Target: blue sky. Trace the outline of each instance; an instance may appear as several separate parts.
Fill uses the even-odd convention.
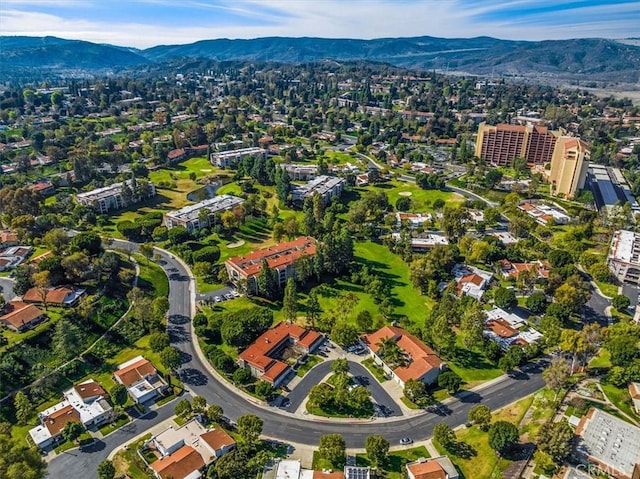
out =
[[[536,40],[587,37],[621,38],[640,37],[640,0],[0,0],[0,34],[37,36],[48,35],[143,48],[159,44],[181,44],[209,38],[251,38],[267,36],[306,36],[354,38],[366,38],[427,35],[446,37],[470,37],[484,35],[510,39]]]

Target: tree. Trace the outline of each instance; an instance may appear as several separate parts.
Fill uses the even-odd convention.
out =
[[[420,407],[425,407],[433,402],[431,397],[430,397],[425,384],[421,381],[416,379],[410,379],[405,382],[404,390],[403,390],[405,397],[415,404]]]
[[[296,285],[293,278],[289,278],[287,281],[284,292],[283,305],[283,312],[286,320],[292,322],[296,320],[297,316],[297,310],[298,306],[297,301]]]
[[[517,427],[513,424],[506,421],[496,421],[489,429],[489,444],[492,449],[494,449],[500,456],[514,447],[519,442],[519,433]]]
[[[168,334],[164,332],[158,332],[160,333],[155,333],[149,336],[149,347],[153,352],[157,353],[170,346],[170,339]]]
[[[572,354],[572,361],[570,370],[570,374],[573,374],[579,354],[584,351],[585,347],[583,338],[579,332],[574,330],[564,329],[561,334],[560,341],[560,346],[561,350]]]
[[[27,424],[30,418],[34,413],[34,408],[32,402],[23,391],[18,391],[15,396],[14,399],[15,414],[19,424],[23,425]]]
[[[505,372],[513,370],[519,365],[522,360],[523,356],[523,352],[521,347],[517,346],[511,346],[507,352],[498,362],[498,367]]]
[[[173,347],[169,346],[162,350],[159,354],[161,364],[169,370],[174,371],[178,369],[182,363],[182,359],[179,351]]]
[[[192,401],[192,407],[194,412],[199,413],[203,413],[206,411],[207,405],[206,399],[202,396],[195,396]]]
[[[6,423],[0,423],[0,476],[4,479],[40,479],[46,476],[46,464],[43,460],[40,451],[34,447],[28,447],[22,438],[12,438],[10,425]]]
[[[345,374],[349,372],[349,366],[348,362],[346,358],[340,358],[335,360],[334,360],[332,364],[331,365],[331,371],[336,374]]]
[[[621,312],[629,307],[631,303],[629,298],[625,295],[619,294],[612,298],[612,304],[616,310],[620,311]]]
[[[99,463],[97,469],[98,479],[114,479],[116,471],[115,467],[111,461],[107,459]]]
[[[128,398],[128,392],[125,386],[117,382],[114,387],[110,391],[110,397],[114,404],[118,406],[122,406],[127,402]]]
[[[386,462],[388,456],[390,444],[383,436],[376,435],[366,437],[365,447],[366,453],[368,458],[375,467],[379,467]]]
[[[572,443],[574,435],[574,430],[566,420],[558,422],[546,422],[541,428],[537,436],[537,443],[540,450],[552,457],[556,463],[561,464],[567,459],[572,449]]]
[[[186,417],[192,414],[193,409],[191,403],[186,398],[179,401],[174,408],[174,412],[177,416],[182,417]]]
[[[483,405],[478,405],[469,410],[468,416],[468,420],[476,425],[480,430],[484,431],[488,430],[491,419],[491,410],[487,406]]]
[[[363,332],[368,332],[372,330],[373,326],[373,318],[371,314],[368,310],[360,311],[356,317],[356,324],[359,330]]]
[[[218,479],[251,479],[255,477],[255,472],[248,465],[250,459],[247,452],[244,450],[239,448],[224,455],[217,460],[215,464],[215,469]]]
[[[70,442],[74,442],[78,439],[85,429],[81,422],[77,421],[71,421],[66,423],[64,427],[61,432],[62,436],[66,441]]]
[[[213,422],[218,423],[222,420],[224,412],[222,407],[215,404],[213,404],[208,407],[206,411],[206,415],[208,420]]]
[[[339,345],[342,346],[346,346],[352,344],[357,341],[359,336],[357,331],[354,326],[345,322],[337,322],[331,331],[331,339]]]
[[[77,325],[66,318],[63,318],[56,323],[55,328],[51,342],[55,356],[62,359],[69,359],[73,357],[79,352],[80,346],[82,343],[82,334],[80,329]]]
[[[446,388],[450,394],[454,394],[458,392],[461,386],[462,382],[462,378],[452,371],[448,371],[441,373],[438,377],[438,385],[443,388]]]
[[[483,334],[486,315],[480,303],[476,302],[465,311],[460,324],[460,331],[464,345],[469,349],[473,349],[479,346],[483,343]]]
[[[456,441],[456,437],[454,431],[448,424],[440,423],[435,426],[433,431],[434,435],[434,439],[443,447],[448,450]]]
[[[273,395],[275,391],[274,387],[270,383],[266,381],[261,380],[256,383],[254,391],[256,395],[257,395],[265,400],[269,398]]]
[[[307,319],[313,328],[315,324],[319,318],[319,314],[321,310],[317,293],[316,288],[312,288],[309,293],[306,305]]]
[[[253,382],[253,376],[250,370],[246,368],[239,368],[233,373],[232,378],[234,384],[239,385],[244,385]]]
[[[54,255],[58,255],[64,251],[69,242],[69,238],[63,229],[59,228],[56,228],[52,230],[45,233],[42,239],[42,243],[50,249]]]
[[[546,297],[544,293],[540,291],[536,291],[529,296],[526,300],[526,306],[532,313],[537,314],[543,314],[547,309],[548,303]]]
[[[262,431],[263,425],[263,420],[255,415],[250,414],[248,415],[244,415],[238,418],[237,423],[237,431],[243,442],[252,445],[256,443]]]
[[[336,469],[342,469],[346,462],[346,444],[341,434],[328,434],[320,437],[319,442],[319,455],[330,462]]]
[[[494,292],[494,299],[496,306],[497,306],[503,309],[511,309],[517,305],[517,299],[514,291],[510,289],[499,287]]]
[[[561,357],[555,357],[548,368],[543,371],[543,378],[547,386],[548,387],[555,392],[554,400],[556,399],[559,392],[565,385],[571,373],[571,368],[565,359]]]
[[[140,245],[139,248],[140,253],[145,257],[147,261],[147,266],[154,254],[154,247],[153,243],[151,243],[147,242]]]
[[[465,209],[458,207],[445,206],[443,212],[443,216],[441,220],[441,226],[450,242],[455,243],[463,236],[466,230],[466,222],[468,219],[468,214]]]

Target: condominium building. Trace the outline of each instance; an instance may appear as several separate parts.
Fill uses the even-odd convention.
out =
[[[570,199],[574,198],[577,192],[584,187],[589,164],[590,152],[589,147],[582,139],[567,137],[559,137],[556,142],[551,161],[551,168],[549,178],[551,185],[551,192],[553,195],[560,196]]]
[[[234,166],[242,159],[249,156],[260,156],[266,159],[267,151],[261,148],[255,147],[251,147],[249,148],[245,148],[234,150],[215,152],[210,154],[210,161],[213,165],[221,168],[225,168]]]
[[[182,226],[191,231],[196,231],[202,228],[210,226],[213,215],[220,212],[229,211],[243,203],[244,199],[230,195],[219,195],[214,197],[192,205],[186,206],[180,209],[169,212],[165,214],[164,221],[165,226],[169,229],[178,226]],[[204,210],[206,213],[206,220],[203,212]]]
[[[312,198],[315,194],[319,194],[323,199],[325,203],[328,203],[333,197],[340,196],[346,184],[346,180],[342,178],[323,175],[310,181],[304,185],[294,186],[292,189],[292,198],[294,202],[301,203],[307,198]]]
[[[312,180],[316,178],[318,174],[318,166],[310,164],[296,164],[280,163],[279,166],[286,171],[290,179],[296,181],[307,181]]]
[[[289,278],[295,278],[295,270],[296,262],[303,256],[312,257],[316,252],[316,240],[311,237],[300,237],[293,241],[278,244],[271,247],[254,251],[248,255],[233,257],[224,262],[230,279],[234,284],[241,280],[246,280],[248,292],[255,292],[257,288],[257,278],[262,268],[262,263],[266,260],[269,268],[277,270],[280,287],[284,285]]]
[[[156,189],[154,184],[147,181],[143,181],[147,185],[144,189],[144,193],[141,194],[142,188],[137,188],[132,180],[128,180],[125,182],[115,183],[111,185],[82,193],[76,194],[76,201],[80,204],[92,207],[100,214],[105,214],[112,210],[116,210],[152,197],[156,195]],[[132,193],[129,198],[125,199],[122,194],[125,183]],[[137,180],[141,183],[143,180]]]
[[[640,284],[640,233],[626,230],[619,230],[614,233],[609,252],[608,259],[609,268],[619,281],[629,283]]]
[[[476,156],[496,166],[512,166],[514,158],[525,158],[528,165],[542,164],[550,162],[553,154],[555,144],[559,133],[555,131],[551,131],[545,126],[536,126],[529,124],[525,126],[518,125],[502,124],[491,126],[483,122],[479,126],[476,142]]]

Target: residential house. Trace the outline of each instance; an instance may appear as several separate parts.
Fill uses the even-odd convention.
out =
[[[186,206],[178,210],[171,211],[165,214],[164,219],[165,226],[170,229],[177,226],[182,226],[192,232],[211,225],[214,214],[231,210],[243,203],[244,199],[230,195],[219,195],[192,205]],[[202,221],[202,211],[206,211],[207,215],[206,223]]]
[[[446,365],[433,350],[416,337],[401,328],[393,326],[385,326],[374,333],[362,336],[361,341],[368,350],[374,361],[382,366],[386,373],[403,387],[406,381],[410,379],[420,380],[427,384],[434,383],[441,372],[445,369]],[[388,365],[380,353],[382,340],[392,338],[405,355],[405,360],[398,365]]]
[[[118,366],[114,374],[115,380],[126,387],[129,394],[136,403],[144,403],[153,399],[164,393],[168,386],[162,377],[158,373],[156,369],[151,362],[141,356],[138,356]]]
[[[588,463],[598,468],[603,472],[616,479],[637,479],[640,475],[640,428],[600,409],[590,408],[586,415],[582,417],[575,431],[577,437],[576,446],[576,455]]]
[[[534,328],[528,327],[525,319],[515,314],[507,312],[495,306],[494,308],[486,312],[486,317],[484,335],[501,346],[505,350],[514,345],[521,346],[525,346],[537,342],[542,338],[542,334]]]
[[[312,470],[303,468],[299,460],[281,459],[276,459],[274,464],[268,463],[262,473],[262,479],[371,479],[373,476],[370,467],[345,466],[344,471],[322,470]]]
[[[98,214],[105,214],[112,210],[122,209],[126,207],[130,204],[134,204],[156,195],[156,189],[154,183],[144,181],[146,185],[144,194],[136,195],[137,188],[132,179],[125,182],[115,183],[111,185],[85,192],[76,194],[76,201],[80,204],[94,208]],[[125,183],[132,193],[128,198],[123,197],[123,192]]]
[[[505,246],[509,245],[513,245],[517,243],[518,242],[518,238],[517,238],[510,233],[508,232],[496,231],[494,231],[490,233],[489,234],[499,239]]]
[[[493,279],[492,273],[470,266],[458,264],[454,268],[452,273],[456,280],[457,284],[457,291],[458,295],[464,294],[472,297],[478,300],[481,300],[484,293],[488,288]]]
[[[43,180],[30,185],[30,188],[37,193],[38,193],[44,197],[48,197],[55,193],[55,189],[52,183],[48,180]]]
[[[257,292],[257,278],[262,268],[262,264],[265,259],[269,267],[277,271],[280,286],[284,286],[289,278],[295,278],[295,272],[296,262],[304,256],[311,257],[316,254],[316,240],[311,237],[300,237],[295,240],[275,245],[268,248],[256,250],[244,256],[231,257],[225,264],[230,281],[236,284],[241,280],[246,280],[248,292]]]
[[[343,178],[321,175],[310,181],[304,185],[292,185],[292,198],[294,202],[299,204],[303,203],[306,198],[310,198],[317,194],[321,196],[325,204],[335,197],[339,197],[342,193],[346,184],[346,180]]]
[[[0,271],[3,271],[15,268],[24,262],[32,252],[33,248],[29,246],[20,245],[18,246],[11,246],[4,250],[0,255]]]
[[[533,218],[540,224],[544,225],[551,224],[565,224],[569,223],[571,219],[569,215],[568,215],[558,207],[548,205],[541,203],[524,202],[518,205],[518,209],[526,213]]]
[[[18,238],[16,234],[9,230],[0,230],[0,250],[13,246],[15,246],[19,244]]]
[[[628,385],[628,390],[633,403],[634,408],[637,413],[640,414],[640,382],[633,382]]]
[[[2,309],[2,316],[0,316],[0,323],[12,331],[20,333],[28,329],[34,328],[38,324],[47,319],[43,312],[39,309],[36,306],[19,301],[10,301]]]
[[[26,303],[43,304],[60,307],[73,307],[77,305],[81,298],[85,295],[86,291],[83,289],[65,286],[59,286],[59,287],[44,289],[44,299],[43,296],[43,291],[39,288],[31,288],[26,291],[21,300]]]
[[[158,456],[158,460],[151,463],[150,467],[158,479],[172,479],[185,478],[194,479],[202,477],[201,471],[207,466],[223,455],[235,448],[236,444],[235,440],[222,429],[207,429],[197,419],[193,419],[177,429],[171,426],[154,436],[145,445]]]
[[[29,431],[30,436],[36,446],[42,449],[49,447],[58,441],[61,437],[61,433],[67,423],[73,421],[80,422],[86,429],[94,429],[113,420],[114,416],[114,410],[107,400],[107,394],[100,384],[90,379],[64,392],[64,400],[38,414],[41,424]]]
[[[451,461],[447,456],[441,456],[429,459],[422,458],[407,464],[406,466],[407,475],[408,479],[459,479],[460,475]]]
[[[437,245],[448,245],[449,243],[448,239],[444,235],[429,233],[423,233],[419,235],[411,237],[411,249],[415,252],[425,252],[430,250]],[[401,240],[401,236],[400,233],[392,233],[392,237],[396,242]]]
[[[322,342],[324,338],[321,334],[290,323],[283,322],[265,332],[239,355],[238,361],[239,367],[248,368],[254,376],[270,383],[277,387],[283,383],[292,370],[288,365],[279,359],[283,351],[288,348],[294,348],[302,355],[314,351]]]
[[[534,277],[547,278],[551,269],[551,264],[545,260],[539,260],[531,262],[526,262],[522,263],[512,262],[506,259],[503,259],[499,262],[503,278],[513,278],[517,279],[522,271],[531,271]]]

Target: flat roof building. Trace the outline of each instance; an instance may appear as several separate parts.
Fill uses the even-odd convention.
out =
[[[545,126],[499,124],[494,127],[483,122],[479,126],[476,143],[475,155],[496,166],[512,166],[515,158],[521,158],[526,159],[528,165],[542,164],[550,162],[552,157],[557,137],[560,136],[558,132],[549,130]]]
[[[164,220],[165,226],[169,229],[178,226],[182,226],[191,231],[196,231],[202,228],[210,226],[213,215],[220,212],[229,211],[243,203],[244,199],[230,195],[219,195],[214,197],[192,205],[186,206],[178,210],[171,211],[165,214]],[[201,217],[203,210],[208,212],[206,223],[203,216]]]
[[[584,188],[590,157],[590,150],[588,144],[581,139],[568,137],[559,137],[556,142],[551,161],[551,166],[549,178],[551,185],[551,194],[557,196],[562,196],[568,199],[573,199],[579,190]]]
[[[310,181],[304,185],[297,185],[292,187],[292,198],[294,202],[301,203],[307,198],[313,197],[315,194],[319,194],[323,199],[325,203],[328,203],[333,197],[340,196],[346,184],[346,180],[342,178],[323,175]]]
[[[152,197],[156,195],[156,189],[154,184],[145,180],[137,180],[136,186],[131,179],[125,182],[121,182],[86,192],[76,194],[76,200],[79,204],[92,207],[100,214],[105,214],[111,210],[115,210],[124,208],[130,204],[136,203]],[[123,195],[124,184],[130,189],[130,195]]]
[[[576,452],[590,463],[616,479],[630,479],[640,477],[640,428],[624,421],[599,409],[592,407],[581,419],[576,430],[577,441]]]
[[[298,181],[307,181],[312,180],[316,178],[318,174],[318,166],[311,164],[296,164],[280,163],[279,167],[285,170],[289,176],[291,180]]]
[[[243,148],[234,150],[214,152],[210,154],[210,161],[213,165],[221,168],[225,168],[234,166],[242,159],[249,156],[260,156],[266,159],[267,154],[267,150],[257,147],[251,147],[249,148]]]
[[[114,374],[115,380],[126,387],[129,394],[136,403],[143,403],[154,399],[168,388],[167,384],[150,361],[141,356],[138,356],[126,362],[120,364]]]
[[[614,232],[608,256],[608,264],[610,269],[619,281],[627,283],[640,284],[640,233],[626,230],[618,230]]]

